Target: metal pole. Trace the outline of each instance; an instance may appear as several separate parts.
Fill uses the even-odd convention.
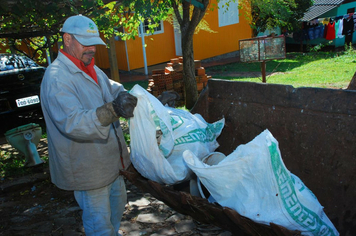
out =
[[[145,47],[145,43],[144,34],[143,25],[142,21],[140,21],[140,25],[141,37],[142,44],[143,54],[144,63],[145,75],[148,75],[147,60]]]
[[[128,67],[128,71],[130,71],[129,56],[128,55],[127,42],[125,39],[124,42],[125,40],[124,44],[125,42],[125,46],[126,58]],[[124,34],[125,32],[125,30],[123,29]]]

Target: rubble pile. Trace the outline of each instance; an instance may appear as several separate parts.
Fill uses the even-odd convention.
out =
[[[148,86],[147,90],[156,97],[160,95],[164,91],[173,91],[177,92],[180,96],[180,101],[175,105],[179,106],[184,105],[184,92],[183,69],[183,57],[175,58],[170,60],[165,68],[153,70],[151,78],[150,77]],[[197,89],[199,94],[206,86],[208,79],[212,78],[205,73],[205,68],[201,66],[201,60],[194,60],[195,70],[195,76],[197,84]]]

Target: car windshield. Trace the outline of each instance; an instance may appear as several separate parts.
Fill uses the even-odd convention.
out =
[[[0,54],[0,71],[6,71],[16,69],[22,69],[27,68],[38,67],[38,64],[37,64],[32,60],[29,58],[28,57],[16,54]]]

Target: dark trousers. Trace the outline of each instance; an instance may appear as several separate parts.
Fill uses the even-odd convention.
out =
[[[348,35],[346,35],[345,38],[345,43],[347,46],[351,46],[349,45],[352,44],[352,34]]]

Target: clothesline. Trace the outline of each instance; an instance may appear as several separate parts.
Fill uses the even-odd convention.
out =
[[[327,40],[332,40],[336,38],[341,38],[345,37],[345,43],[348,44],[352,41],[352,35],[354,31],[356,31],[356,13],[350,13],[340,16],[335,16],[331,17],[319,18],[309,21],[303,23],[303,29],[299,32],[295,32],[292,37],[296,41],[300,42],[304,40],[311,40],[319,38],[323,38]]]
[[[308,21],[306,21],[307,23],[307,25],[317,25],[321,23],[325,25],[326,24],[330,22],[330,20],[334,20],[334,21],[342,19],[345,19],[351,17],[356,17],[356,12],[352,13],[351,13],[338,16],[331,16],[320,18],[316,18],[312,20]]]

